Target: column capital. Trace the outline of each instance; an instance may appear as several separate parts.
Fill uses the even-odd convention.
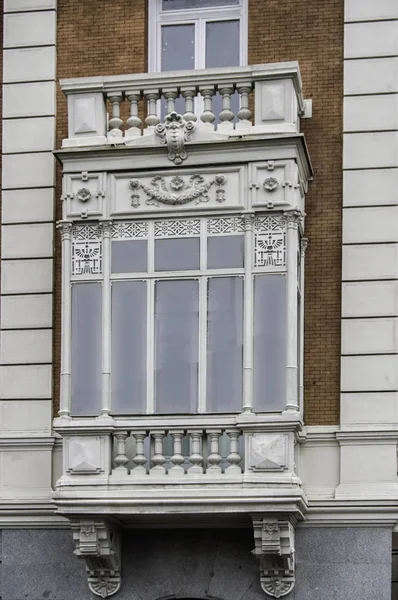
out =
[[[61,220],[56,223],[56,228],[60,230],[61,236],[62,241],[67,241],[71,240],[71,239],[73,224],[71,221],[65,220]]]

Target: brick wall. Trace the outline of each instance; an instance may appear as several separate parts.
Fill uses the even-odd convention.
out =
[[[248,63],[256,63],[298,60],[302,72],[305,98],[313,98],[313,118],[302,122],[316,174],[307,198],[306,234],[309,238],[306,263],[305,332],[305,420],[308,425],[339,423],[340,355],[341,214],[342,178],[343,13],[344,1],[309,0],[305,3],[294,0],[249,0],[249,34]],[[58,10],[58,78],[146,72],[147,29],[145,0],[60,0]],[[54,396],[57,410],[59,395],[60,325],[60,244],[58,238],[56,251],[55,298]],[[57,146],[67,135],[66,100],[58,89],[58,107]],[[57,198],[61,195],[59,170]],[[59,204],[57,218],[61,218],[61,208]]]

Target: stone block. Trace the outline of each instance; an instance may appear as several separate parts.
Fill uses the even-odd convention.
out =
[[[369,393],[363,392],[354,394],[344,393],[341,396],[341,426],[355,426],[368,424],[373,427],[377,424],[393,426],[398,425],[398,392],[379,392]]]
[[[398,359],[397,355],[390,355],[368,356],[343,356],[341,360],[341,389],[343,392],[380,391],[394,391],[398,389]]]
[[[12,364],[21,364],[50,363],[52,359],[52,329],[47,329],[31,330],[3,331],[0,340],[0,360],[3,365]]]
[[[398,244],[371,244],[369,245],[349,245],[343,247],[342,277],[343,281],[347,281],[380,279],[393,279],[398,277]]]
[[[3,88],[3,118],[34,117],[55,115],[56,109],[55,82],[43,82],[39,83],[6,84]]]
[[[378,131],[398,129],[398,94],[388,94],[380,95],[377,94],[368,96],[352,96],[344,98],[344,117],[343,128],[345,132],[366,131]]]
[[[30,153],[14,155],[3,155],[3,162],[2,182],[3,188],[19,188],[42,187],[49,187],[54,185],[55,167],[54,155],[50,152],[39,152],[37,153]]]
[[[374,169],[347,171],[343,172],[343,203],[344,207],[355,206],[370,206],[398,204],[398,187],[396,183],[398,179],[398,169],[393,168],[391,169]]]
[[[4,434],[12,433],[13,434],[19,433],[24,434],[38,434],[47,435],[51,433],[52,427],[52,405],[51,400],[6,400],[0,402],[0,431]]]
[[[39,81],[55,79],[56,50],[54,46],[46,46],[48,47],[22,48],[4,50],[3,57],[4,62],[3,71],[3,83],[18,83],[34,81]]]
[[[373,0],[345,0],[345,21],[366,21],[398,18],[398,6],[396,0],[380,0],[376,2]]]
[[[1,274],[2,294],[37,293],[43,293],[52,292],[53,276],[53,261],[49,259],[41,259],[36,260],[13,260],[3,261]]]
[[[344,134],[343,138],[343,168],[350,169],[396,167],[398,164],[398,132],[368,132],[366,133],[356,133]]]
[[[394,242],[397,240],[398,220],[398,206],[387,207],[345,208],[343,211],[343,244],[368,243],[377,243]]]
[[[40,449],[37,446],[29,448],[29,446],[25,445],[18,449],[7,450],[3,449],[0,455],[0,492],[3,497],[11,498],[25,497],[27,496],[31,498],[44,497],[50,499],[51,495],[51,453],[52,451],[50,446]]]
[[[385,93],[398,92],[398,57],[381,58],[350,60],[344,61],[344,94],[350,94]]]
[[[48,11],[43,11],[23,13],[5,14],[4,19],[4,48],[10,48],[48,45],[55,44],[56,36],[56,12],[52,10]]]
[[[54,148],[55,140],[55,117],[37,117],[30,118],[3,120],[3,153],[8,153],[44,151],[50,151]]]
[[[398,322],[397,318],[381,318],[357,319],[342,319],[342,354],[346,355],[353,354],[371,354],[394,353],[398,352],[398,335],[397,328]]]
[[[0,399],[36,399],[51,398],[52,386],[52,365],[13,365],[11,366],[0,366]]]
[[[374,281],[372,282],[346,282],[342,284],[342,315],[344,318],[351,317],[363,317],[372,316],[377,317],[394,316],[398,315],[398,281]]]
[[[25,296],[21,295],[12,296],[3,296],[1,299],[1,327],[4,329],[26,329],[33,328],[52,327],[52,304],[53,300],[51,294],[35,295],[34,294]]]
[[[382,440],[379,444],[375,442],[369,445],[365,442],[352,444],[350,441],[345,444],[342,439],[340,451],[341,459],[340,484],[358,485],[369,484],[377,486],[378,483],[381,486],[388,482],[395,483],[396,477],[396,445],[392,439],[388,444]],[[377,564],[377,555],[373,563]]]
[[[338,443],[335,439],[320,444],[319,442],[312,442],[310,437],[307,442],[300,446],[300,450],[298,464],[298,474],[309,497],[317,497],[327,495],[333,498],[335,489],[339,483],[340,467],[340,455]],[[325,468],[326,463],[329,466]]]
[[[56,9],[57,5],[55,0],[4,0],[4,12],[36,11],[43,10]]]
[[[44,188],[40,189],[3,190],[2,194],[2,219],[3,225],[17,223],[52,221],[54,217],[54,192],[52,188]]]
[[[7,225],[2,227],[2,234],[1,247],[3,259],[14,258],[48,258],[52,256],[53,252],[53,224],[31,224],[29,225]]]
[[[396,34],[396,23],[393,21],[381,21],[379,22],[351,23],[345,24],[345,33],[344,56],[347,60],[348,58],[398,56],[398,37]]]

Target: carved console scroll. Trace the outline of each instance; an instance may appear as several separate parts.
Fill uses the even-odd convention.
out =
[[[260,573],[260,581],[263,591],[269,596],[275,598],[279,598],[284,596],[291,592],[295,583],[294,558],[294,526],[288,521],[267,517],[259,518],[255,517],[253,521],[255,547],[252,553],[259,559]]]
[[[90,589],[95,595],[106,598],[116,593],[120,589],[121,583],[121,542],[119,532],[103,520],[93,520],[85,519],[72,524],[73,536],[76,546],[74,553],[80,558],[85,561],[88,578],[88,584]]]

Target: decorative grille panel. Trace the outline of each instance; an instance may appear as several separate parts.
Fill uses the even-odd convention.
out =
[[[282,216],[256,216],[254,226],[254,267],[281,267],[286,265],[286,238],[285,221]]]
[[[84,224],[86,225],[74,225],[72,231],[72,247],[71,245],[72,260],[71,271],[72,275],[98,275],[102,274],[102,237],[101,230],[98,224],[94,225]]]

